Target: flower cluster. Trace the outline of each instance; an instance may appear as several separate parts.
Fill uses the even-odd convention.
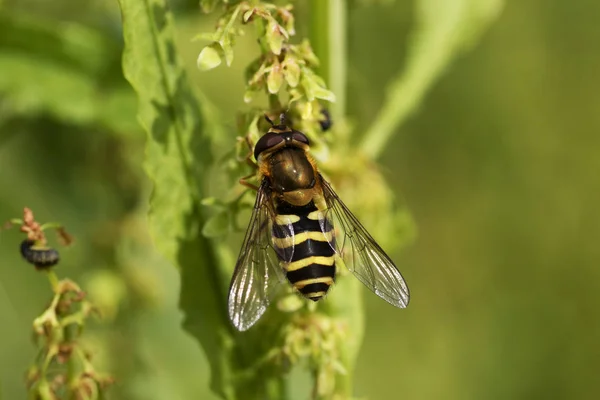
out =
[[[336,97],[326,86],[324,81],[314,70],[320,64],[307,39],[295,45],[289,42],[295,32],[292,5],[278,6],[268,2],[242,1],[236,4],[225,6],[225,10],[218,21],[216,30],[212,33],[198,35],[196,39],[207,40],[211,42],[201,50],[196,63],[201,70],[209,70],[218,66],[224,59],[228,67],[233,61],[234,56],[233,49],[237,37],[244,34],[242,27],[252,23],[256,26],[257,37],[261,53],[246,69],[246,89],[243,101],[250,103],[265,93],[268,97],[269,103],[267,113],[275,117],[286,111],[288,120],[292,121],[296,129],[302,130],[310,138],[319,142],[322,123],[328,119],[326,108],[322,105],[321,101],[334,102]],[[256,141],[254,130],[258,129],[258,120],[265,110],[260,111],[254,110],[241,128],[244,135],[250,135],[252,143]]]
[[[27,382],[30,397],[42,400],[54,400],[62,398],[88,400],[99,399],[113,380],[110,376],[97,373],[91,361],[91,356],[80,346],[79,339],[88,318],[96,312],[96,308],[86,299],[86,295],[76,283],[68,279],[59,280],[52,267],[58,264],[60,258],[57,250],[48,246],[45,230],[52,228],[56,230],[60,241],[63,245],[71,244],[73,239],[60,224],[53,223],[41,224],[36,221],[31,210],[25,207],[23,218],[10,220],[3,228],[9,228],[16,225],[27,236],[21,244],[20,248],[23,258],[38,270],[46,272],[54,294],[49,306],[33,322],[34,337],[39,349],[35,363],[28,369]]]

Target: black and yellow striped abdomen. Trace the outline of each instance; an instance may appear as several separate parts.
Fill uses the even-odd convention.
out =
[[[293,237],[286,236],[281,229],[273,229],[273,242],[276,252],[281,260],[286,272],[287,279],[302,295],[314,301],[321,299],[327,292],[335,280],[335,242],[333,226],[316,207],[312,201],[308,205],[301,207],[293,206],[286,203],[279,203],[276,209],[278,215],[273,224],[286,225],[292,222],[293,232]],[[320,226],[324,224],[324,229]]]

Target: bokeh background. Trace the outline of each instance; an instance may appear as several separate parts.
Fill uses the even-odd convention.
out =
[[[356,394],[373,399],[597,399],[600,395],[600,322],[597,309],[600,305],[600,29],[597,22],[600,3],[592,1],[533,0],[509,3],[472,50],[458,57],[434,85],[415,114],[398,131],[382,157],[382,169],[398,197],[409,206],[419,232],[413,245],[394,255],[414,296],[408,310],[396,311],[374,296],[367,296],[367,328],[355,378]],[[199,345],[180,328],[181,314],[177,307],[179,284],[178,272],[153,251],[144,220],[150,187],[141,167],[145,135],[136,123],[136,98],[120,71],[121,33],[117,2],[102,0],[75,2],[68,0],[5,0],[0,3],[0,221],[19,216],[27,204],[41,221],[62,221],[76,238],[76,245],[63,251],[59,274],[79,280],[106,313],[105,320],[89,327],[87,343],[95,350],[97,362],[119,376],[112,399],[216,399],[208,390],[209,370]],[[412,2],[397,1],[365,6],[354,3],[349,16],[350,67],[349,113],[359,132],[367,127],[383,101],[386,85],[405,62],[408,35],[414,22]],[[29,335],[32,321],[50,297],[47,281],[21,260],[17,250],[21,237],[14,231],[0,232],[0,398],[9,400],[25,398],[24,372],[35,354]],[[210,30],[214,20],[201,16],[194,1],[174,1],[180,53],[188,64],[191,79],[222,114],[225,140],[233,140],[235,111],[242,107],[243,67],[255,54],[251,38],[239,42],[233,67],[202,73],[195,69],[195,59],[202,45],[189,41],[196,33]]]

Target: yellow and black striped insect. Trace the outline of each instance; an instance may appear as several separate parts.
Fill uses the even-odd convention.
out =
[[[393,262],[345,205],[318,171],[315,161],[309,154],[309,140],[304,134],[287,126],[282,114],[280,125],[275,125],[267,118],[273,127],[256,143],[254,151],[261,179],[252,215],[233,275],[229,291],[228,306],[229,316],[235,327],[241,331],[249,329],[262,315],[280,286],[286,279],[303,296],[314,301],[322,299],[335,281],[336,269],[344,265],[364,284],[377,295],[396,307],[405,308],[409,301],[409,289]]]

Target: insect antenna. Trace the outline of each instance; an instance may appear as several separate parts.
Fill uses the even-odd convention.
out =
[[[285,111],[280,114],[280,125],[287,126],[287,119]]]
[[[268,123],[272,126],[274,126],[274,123],[273,122],[265,112],[264,116],[267,122],[270,122]]]
[[[281,113],[279,118],[280,118],[279,124],[276,125],[270,117],[265,113],[264,116],[271,126],[277,128],[281,129],[285,129],[288,126],[287,123],[288,122],[286,113],[290,110],[289,109]]]

